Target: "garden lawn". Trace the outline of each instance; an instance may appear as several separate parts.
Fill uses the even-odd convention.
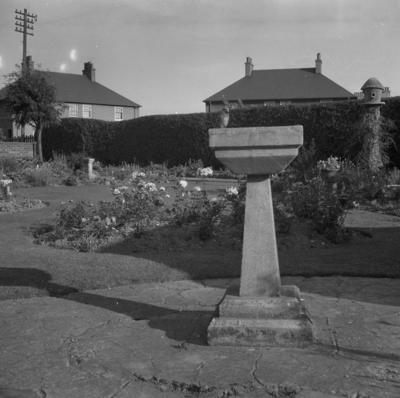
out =
[[[44,295],[62,295],[77,290],[104,288],[141,282],[174,280],[237,277],[240,273],[241,254],[239,250],[222,248],[207,243],[196,248],[181,248],[175,251],[170,250],[137,252],[130,244],[129,240],[109,247],[99,253],[82,253],[69,250],[62,250],[34,244],[30,230],[31,226],[53,221],[60,202],[71,200],[85,200],[89,201],[112,200],[110,187],[92,184],[75,187],[51,187],[18,189],[15,193],[17,198],[28,197],[49,202],[49,207],[37,210],[31,210],[10,214],[0,214],[0,299]],[[355,211],[351,213],[351,224],[365,235],[356,234],[355,239],[345,244],[323,246],[301,238],[295,234],[281,245],[279,250],[281,273],[285,275],[321,276],[334,275],[363,276],[400,277],[400,218]]]

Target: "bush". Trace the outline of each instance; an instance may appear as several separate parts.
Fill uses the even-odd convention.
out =
[[[75,152],[64,156],[66,163],[70,169],[74,172],[78,170],[82,171],[86,171],[87,169],[88,157],[84,152],[76,153]]]
[[[90,154],[90,156],[107,163],[112,163],[113,154],[110,151],[110,146],[115,142],[115,127],[119,124],[116,122],[110,122],[93,119],[65,118],[61,120],[62,121],[43,130],[43,152],[45,159],[51,159],[54,153],[69,155],[76,153],[85,155]]]
[[[192,114],[146,116],[121,122],[109,122],[86,119],[63,119],[59,125],[52,126],[43,132],[43,142],[45,157],[50,158],[53,152],[69,154],[75,152],[83,152],[106,164],[137,163],[143,166],[151,163],[166,164],[170,167],[190,163],[192,159],[199,159],[205,165],[220,168],[221,164],[217,161],[209,147],[208,140],[208,130],[219,126],[219,115],[215,113],[196,113]],[[326,104],[300,105],[231,110],[229,127],[260,126],[302,125],[304,129],[304,139],[305,147],[312,148],[312,142],[316,143],[313,156],[317,159],[326,158],[330,155],[354,160],[362,148],[363,135],[366,131],[363,125],[363,117],[366,109],[359,101],[345,101]],[[390,98],[382,108],[382,115],[385,120],[394,123],[386,123],[389,134],[394,135],[394,142],[400,145],[400,98]],[[400,166],[400,156],[393,146],[389,151],[392,165]]]
[[[106,164],[137,163],[147,166],[150,162],[162,164],[166,162],[171,166],[188,163],[190,159],[202,159],[205,164],[219,165],[208,146],[208,129],[218,126],[218,114],[204,114],[172,115],[163,115],[147,116],[120,122],[107,122],[98,120],[78,119],[63,119],[60,124],[51,126],[43,132],[43,145],[45,158],[50,158],[53,152],[68,154],[75,152],[83,152]]]
[[[349,235],[348,231],[343,228],[344,217],[346,209],[345,205],[340,198],[324,180],[320,177],[314,177],[305,184],[300,182],[294,184],[292,191],[287,194],[294,213],[299,219],[303,219],[310,220],[317,232],[324,235],[332,242],[338,243],[346,239]]]
[[[17,159],[15,158],[0,158],[0,174],[10,175],[11,174],[15,173],[19,168],[19,163]]]
[[[231,127],[250,126],[273,126],[302,125],[304,130],[304,144],[308,149],[314,140],[316,151],[316,159],[326,158],[331,155],[341,157],[348,157],[352,158],[358,153],[358,149],[348,144],[358,140],[357,136],[358,132],[357,129],[364,113],[364,107],[357,101],[344,101],[326,104],[294,105],[279,107],[270,107],[247,109],[241,109],[232,111],[229,125]]]
[[[400,97],[393,97],[391,98],[384,99],[385,105],[381,109],[381,114],[387,121],[391,121],[393,123],[389,123],[388,132],[393,139],[394,143],[388,150],[388,154],[390,161],[390,166],[400,167],[400,108]]]
[[[31,167],[25,168],[22,172],[22,177],[25,182],[30,185],[34,187],[45,186],[50,185],[54,180],[53,176],[53,172],[51,168],[48,164],[44,163],[41,167]]]

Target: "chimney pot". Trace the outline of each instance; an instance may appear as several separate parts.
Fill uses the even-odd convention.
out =
[[[253,69],[252,59],[251,57],[247,57],[246,59],[245,66],[245,75],[246,77],[250,77],[252,75]]]
[[[85,62],[84,64],[84,68],[82,72],[84,76],[86,76],[91,82],[95,82],[95,68],[94,68],[92,63],[90,62]]]
[[[319,53],[317,53],[317,59],[315,61],[315,73],[318,74],[322,74],[322,63],[321,54]]]

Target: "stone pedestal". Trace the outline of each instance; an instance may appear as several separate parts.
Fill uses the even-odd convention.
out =
[[[1,197],[5,200],[10,200],[12,196],[11,188],[12,180],[10,179],[3,179],[1,180],[0,181],[0,185],[2,193]]]
[[[302,126],[289,126],[287,127],[262,127],[256,128],[218,129],[210,130],[210,145],[215,151],[216,157],[226,166],[237,173],[248,175],[247,183],[243,245],[240,285],[231,287],[218,308],[218,316],[213,319],[208,328],[208,344],[213,345],[276,346],[290,346],[301,347],[312,342],[312,329],[298,288],[294,286],[281,286],[273,210],[271,187],[269,175],[281,171],[295,158],[302,143]]]
[[[299,289],[294,286],[282,286],[277,296],[239,296],[234,289],[229,289],[218,309],[218,316],[213,318],[208,328],[208,344],[213,345],[267,346],[304,347],[311,343],[313,338],[310,320],[303,302],[300,297]]]
[[[89,158],[87,159],[88,161],[88,176],[89,180],[91,180],[95,178],[95,176],[93,172],[93,164],[95,160],[94,158]]]

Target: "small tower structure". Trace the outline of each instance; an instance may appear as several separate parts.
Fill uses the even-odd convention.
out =
[[[376,77],[370,77],[364,84],[361,88],[362,92],[363,90],[365,104],[368,105],[381,105],[385,104],[381,101],[382,97],[382,94],[385,88],[384,87],[379,81]]]
[[[373,172],[377,172],[384,166],[382,153],[381,132],[381,116],[380,107],[385,104],[381,100],[384,87],[377,78],[372,77],[367,80],[361,88],[364,95],[364,104],[366,108],[363,118],[365,127],[367,132],[364,137],[363,150],[363,157],[367,162],[369,169]]]

